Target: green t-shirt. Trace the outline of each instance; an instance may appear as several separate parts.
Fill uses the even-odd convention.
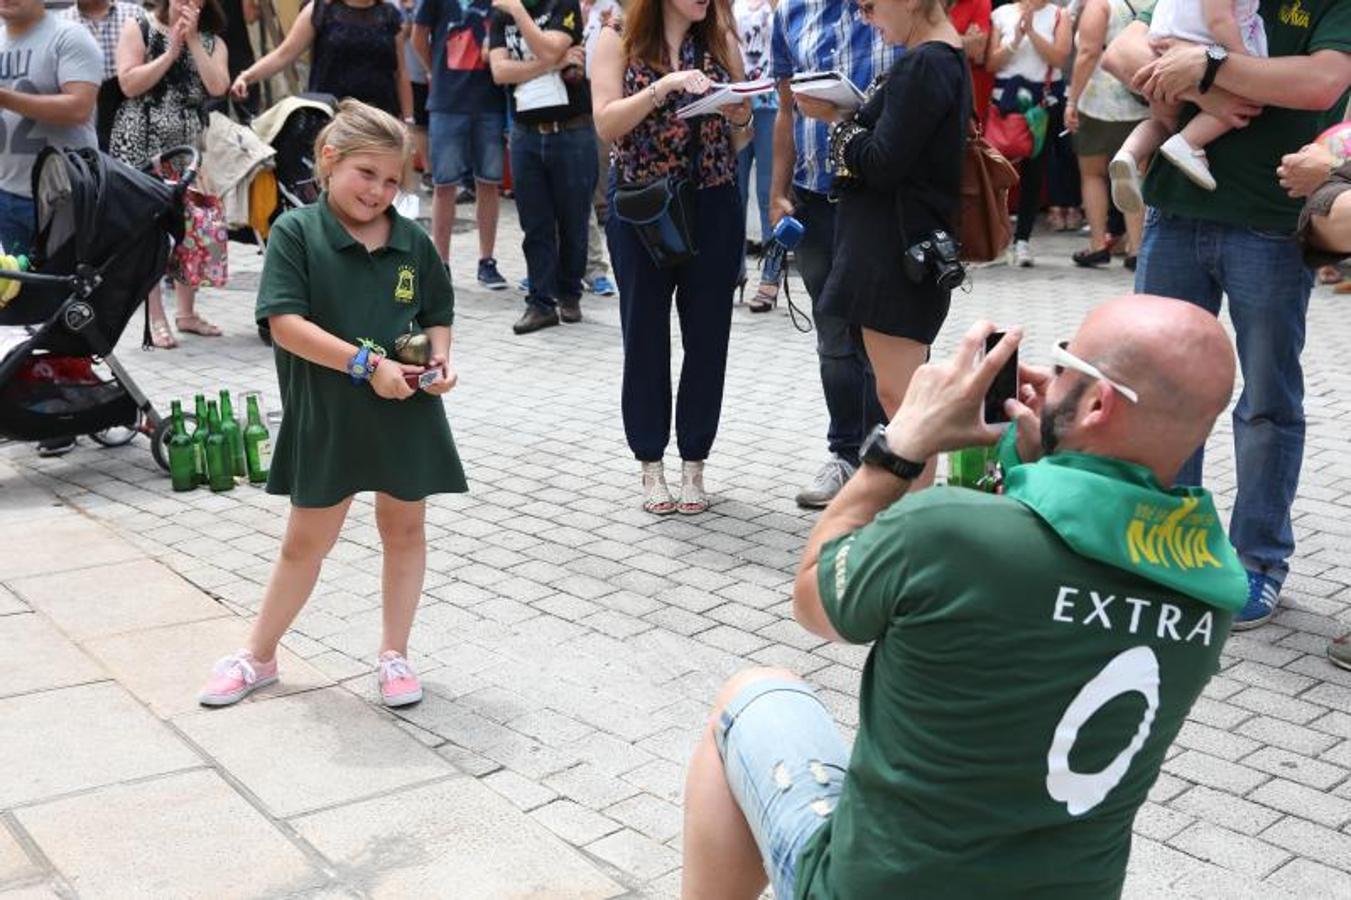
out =
[[[431,494],[468,490],[440,397],[420,391],[405,401],[381,399],[368,384],[353,384],[348,374],[311,363],[277,346],[275,352],[284,415],[276,441],[267,487],[270,493],[289,494],[295,506],[328,507],[359,491],[380,491],[404,500],[417,500]],[[259,322],[272,315],[300,314],[331,334],[353,343],[367,338],[392,351],[394,339],[409,329],[452,325],[453,293],[447,273],[428,235],[391,209],[392,229],[386,246],[370,253],[334,218],[325,195],[315,204],[283,214],[270,232],[255,312]]]
[[[1130,571],[1077,555],[1033,510],[1014,499],[955,488],[936,488],[902,499],[866,527],[827,543],[820,556],[819,589],[832,626],[851,643],[875,642],[862,673],[859,730],[838,806],[799,857],[797,898],[890,899],[901,897],[1102,899],[1120,894],[1130,850],[1132,821],[1187,713],[1216,667],[1233,615],[1167,589]]]
[[[1157,154],[1144,185],[1146,203],[1169,213],[1197,219],[1293,233],[1304,200],[1289,198],[1280,186],[1275,172],[1283,155],[1295,152],[1341,118],[1348,98],[1344,95],[1329,111],[1320,112],[1268,107],[1244,129],[1232,130],[1209,145],[1206,155],[1219,188],[1212,192],[1200,188]],[[1351,51],[1351,4],[1340,0],[1260,0],[1260,10],[1268,40],[1270,57],[1307,55],[1319,50]],[[1138,17],[1148,23],[1148,13]]]

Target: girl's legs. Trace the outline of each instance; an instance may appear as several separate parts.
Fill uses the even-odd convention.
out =
[[[915,371],[926,362],[929,354],[929,347],[912,339],[894,336],[864,328],[862,332],[864,347],[876,378],[878,398],[889,422],[894,417],[905,396],[910,381]],[[932,484],[935,472],[935,462],[930,460],[923,473],[913,484],[913,489],[921,489]]]
[[[426,564],[425,500],[403,501],[383,493],[377,493],[375,503],[376,521],[383,548],[382,590],[383,594],[383,630],[380,653],[391,651],[407,656],[408,642],[415,612],[421,596]]]
[[[222,333],[220,328],[199,315],[195,311],[195,298],[197,291],[196,287],[180,281],[175,281],[176,313],[176,325],[180,331],[205,336],[218,336]]]
[[[162,289],[158,283],[149,293],[146,301],[149,313],[152,342],[155,347],[163,349],[169,349],[177,346],[177,342],[168,324],[163,306],[162,295]]]
[[[1200,150],[1230,130],[1229,126],[1220,119],[1207,113],[1201,112],[1194,117],[1181,130],[1180,134],[1193,149]]]
[[[1121,150],[1130,154],[1138,165],[1143,165],[1147,160],[1175,130],[1174,126],[1180,107],[1172,104],[1152,103],[1150,109],[1150,117],[1142,121],[1131,133],[1123,144]]]
[[[247,648],[255,660],[266,664],[273,659],[279,641],[309,598],[319,575],[322,562],[335,544],[351,502],[351,497],[333,506],[322,508],[292,507],[278,560],[270,577],[258,618],[254,624]]]
[[[1044,149],[1042,154],[1034,158],[1023,160],[1020,166],[1019,200],[1015,236],[1015,241],[1028,241],[1033,231],[1040,208],[1042,188],[1049,154]]]
[[[1106,247],[1107,224],[1109,204],[1107,183],[1107,156],[1080,156],[1079,166],[1083,204],[1090,230],[1090,250],[1098,251]]]

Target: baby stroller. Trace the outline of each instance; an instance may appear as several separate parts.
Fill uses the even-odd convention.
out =
[[[106,446],[128,443],[138,433],[150,436],[154,460],[167,471],[165,448],[170,423],[160,416],[111,351],[140,304],[163,275],[174,241],[181,240],[184,224],[184,194],[198,173],[198,151],[184,146],[168,151],[147,168],[178,173],[176,184],[137,170],[92,149],[46,149],[39,155],[32,174],[37,226],[32,272],[0,271],[0,278],[21,281],[22,291],[0,311],[0,437],[23,442],[88,435]],[[99,359],[111,371],[112,379],[99,378],[92,366]]]

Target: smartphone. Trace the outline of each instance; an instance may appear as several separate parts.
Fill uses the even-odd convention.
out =
[[[994,424],[1008,422],[1009,418],[1004,408],[1005,402],[1009,399],[1016,397],[1018,386],[1018,355],[1016,350],[996,376],[984,399],[984,421],[988,424]],[[1005,336],[1005,332],[996,332],[987,337],[985,350],[988,355]]]

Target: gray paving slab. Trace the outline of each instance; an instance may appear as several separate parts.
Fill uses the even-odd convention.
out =
[[[42,617],[34,614],[0,616],[0,697],[10,696],[48,689],[81,684],[108,679],[108,673]]]

